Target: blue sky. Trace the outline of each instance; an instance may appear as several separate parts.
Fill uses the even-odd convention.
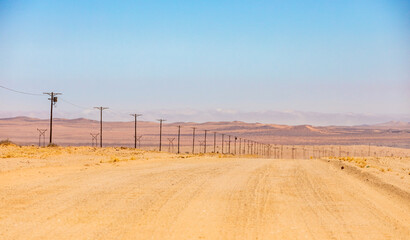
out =
[[[0,84],[18,90],[37,93],[52,91],[62,92],[65,100],[85,107],[108,106],[119,112],[155,112],[159,115],[165,111],[183,112],[193,110],[207,112],[222,111],[233,112],[297,111],[304,112],[406,116],[410,115],[410,21],[408,17],[410,6],[407,1],[382,0],[356,1],[15,1],[4,1],[0,2]],[[47,98],[20,95],[0,89],[0,115],[42,113],[48,111]],[[61,103],[56,114],[74,117],[89,116],[87,110]],[[205,116],[198,121],[208,121]]]

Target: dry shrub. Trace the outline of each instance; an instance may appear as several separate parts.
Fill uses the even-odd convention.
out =
[[[0,146],[16,146],[18,145],[14,143],[8,139],[4,140],[1,140],[0,142]]]
[[[118,162],[121,160],[116,156],[111,156],[110,159],[111,159],[110,162]]]
[[[355,163],[358,167],[363,168],[364,168],[368,166],[367,163],[367,159],[365,158],[346,157],[342,157],[338,158],[339,160]]]

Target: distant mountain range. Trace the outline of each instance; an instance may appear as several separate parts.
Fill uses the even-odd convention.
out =
[[[379,127],[392,128],[409,129],[410,129],[410,122],[393,121],[389,121],[389,122],[378,124],[371,125],[374,127]]]
[[[248,123],[240,121],[220,121],[218,122],[207,122],[203,123],[185,122],[175,122],[172,124],[200,124],[204,125],[208,124],[217,125],[224,125],[228,124],[231,125],[235,125],[235,124],[239,126],[245,124],[258,126],[270,127],[280,129],[290,129],[304,131],[321,131],[317,129],[319,128],[347,127],[356,128],[383,128],[383,129],[387,128],[410,129],[410,122],[398,121],[390,121],[381,123],[373,124],[367,124],[351,126],[314,126],[306,124],[302,125],[294,125],[274,124],[252,123]],[[96,123],[100,121],[95,120],[84,118],[76,118],[72,119],[60,118],[55,118],[52,120],[57,122],[82,123]],[[23,121],[32,122],[45,121],[49,121],[49,119],[45,119],[35,118],[24,116],[17,116],[19,117],[4,118],[0,118],[0,121]],[[104,121],[107,122],[115,122],[119,123],[124,122],[133,122],[131,121]],[[146,120],[141,122],[147,122]]]
[[[164,123],[163,131],[165,142],[167,138],[176,137],[177,128],[180,124],[182,137],[181,143],[187,145],[191,144],[192,127],[195,127],[198,141],[202,141],[204,130],[208,130],[208,139],[212,138],[213,132],[217,132],[218,138],[224,133],[227,137],[246,139],[274,144],[373,144],[391,146],[410,147],[410,123],[393,121],[371,125],[347,126],[325,126],[297,125],[293,126],[276,124],[250,123],[238,121],[208,122],[203,123],[185,122]],[[64,145],[89,145],[90,133],[99,133],[99,121],[92,120],[84,118],[70,119],[54,118],[53,132],[56,143]],[[0,118],[0,139],[7,139],[23,144],[33,144],[38,142],[38,135],[37,128],[48,129],[50,120],[25,117]],[[134,126],[133,121],[123,122],[104,121],[103,126],[105,143],[109,145],[128,145],[132,143]],[[148,146],[157,144],[159,126],[158,122],[138,121],[138,135],[143,135],[144,144]]]
[[[141,111],[143,115],[142,120],[154,120],[159,118],[164,118],[171,122],[199,122],[210,121],[214,122],[227,121],[233,122],[237,120],[248,122],[272,123],[288,125],[301,125],[305,124],[317,126],[328,126],[332,125],[339,126],[354,126],[366,124],[371,125],[393,121],[410,122],[410,114],[372,114],[350,113],[324,113],[316,112],[294,111],[240,111],[221,109],[202,110],[200,109],[184,109]],[[70,112],[65,112],[60,109],[56,109],[55,113],[55,117],[64,118],[74,118],[79,117],[89,119],[99,119],[98,111],[94,110],[81,110]],[[12,111],[14,112],[0,111],[0,118],[11,116],[26,116],[40,118],[46,118],[50,115],[48,111],[34,112]],[[111,121],[126,121],[130,120],[129,111],[114,111],[109,109],[104,112],[104,119]]]

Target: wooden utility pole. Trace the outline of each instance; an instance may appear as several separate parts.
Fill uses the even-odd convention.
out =
[[[236,156],[237,152],[237,145],[236,147],[237,143],[237,138],[235,135],[234,139],[235,141],[234,145],[235,143],[234,148],[234,153]]]
[[[206,153],[206,149],[207,141],[206,143],[207,135],[207,131],[209,130],[204,130],[204,153]]]
[[[241,137],[240,139],[239,137],[239,155],[242,155],[241,147],[242,141]]]
[[[163,121],[167,121],[164,119],[158,119],[157,121],[161,122],[160,123],[160,134],[159,147],[159,151],[163,150],[162,149],[162,125]]]
[[[228,145],[228,154],[231,154],[231,148],[230,150],[231,144],[231,137],[232,136],[228,135],[228,140],[229,138]]]
[[[100,110],[100,147],[104,146],[103,145],[102,136],[103,138],[102,129],[103,129],[102,114],[103,110],[105,110],[109,108],[107,107],[93,107],[96,109]]]
[[[192,154],[196,153],[195,152],[195,131],[196,127],[192,127],[193,131],[193,135],[192,150]]]
[[[216,153],[216,132],[214,132],[214,153]]]
[[[372,156],[371,155],[371,154],[370,151],[371,153],[370,148],[371,144],[369,142],[368,149],[368,157]]]
[[[221,153],[224,154],[224,135],[226,134],[222,134],[222,148]]]
[[[52,144],[52,133],[53,117],[53,107],[56,103],[58,99],[56,96],[59,95],[63,94],[61,93],[55,93],[53,92],[47,93],[46,92],[42,94],[46,94],[50,96],[51,97],[47,99],[50,100],[51,105],[50,116],[50,133],[49,144]]]
[[[134,148],[137,148],[137,117],[142,116],[142,114],[131,114],[129,115],[134,116]]]
[[[177,145],[179,146],[177,146],[178,150],[177,148],[177,153],[180,154],[180,133],[181,125],[178,125],[178,141]]]

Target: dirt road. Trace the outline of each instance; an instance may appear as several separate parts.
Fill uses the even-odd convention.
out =
[[[75,164],[71,166],[46,166],[17,169],[0,173],[0,239],[410,239],[410,200],[377,188],[322,160],[235,159],[231,158],[202,160],[197,158],[166,161],[130,161],[111,164]]]

